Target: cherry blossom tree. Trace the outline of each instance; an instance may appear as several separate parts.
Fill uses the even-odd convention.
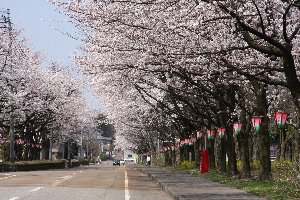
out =
[[[93,129],[97,124],[93,121],[97,113],[87,106],[82,94],[82,87],[79,81],[72,76],[70,72],[62,69],[54,63],[49,69],[44,66],[42,54],[32,51],[28,46],[25,39],[21,35],[21,31],[3,28],[0,32],[1,37],[0,42],[0,64],[1,68],[0,79],[1,90],[0,101],[0,127],[4,130],[1,134],[1,143],[8,138],[8,129],[11,135],[13,134],[17,142],[16,145],[12,136],[9,141],[11,146],[18,145],[16,155],[18,159],[39,159],[38,153],[45,150],[49,143],[50,132],[54,131],[58,140],[63,141],[59,138],[74,138],[76,135],[85,134],[87,129]]]
[[[50,1],[66,11],[65,12],[82,32],[85,37],[82,50],[86,53],[77,57],[77,62],[89,77],[95,89],[104,100],[105,104],[109,104],[108,109],[120,129],[117,132],[127,135],[131,131],[124,131],[129,127],[143,124],[141,114],[148,113],[151,107],[156,109],[161,107],[164,112],[176,117],[182,122],[188,121],[190,129],[203,128],[209,129],[213,127],[226,125],[228,121],[232,123],[239,118],[248,123],[252,114],[264,116],[264,121],[259,138],[260,143],[261,179],[270,179],[269,139],[268,128],[269,104],[268,99],[276,98],[271,94],[278,86],[288,88],[296,107],[298,107],[299,92],[297,88],[299,83],[297,71],[299,64],[299,1],[251,1],[247,0],[238,2],[230,1],[158,1],[79,1]],[[229,134],[227,151],[231,157],[232,170],[235,171],[236,165],[232,130]],[[247,137],[250,130],[243,130],[248,133],[244,135],[239,146],[244,147],[247,142]],[[128,122],[124,123],[124,116],[130,116]],[[294,141],[300,141],[297,133]],[[299,146],[299,142],[296,142],[296,153]],[[241,149],[246,155],[247,149]],[[242,95],[249,97],[245,99]]]

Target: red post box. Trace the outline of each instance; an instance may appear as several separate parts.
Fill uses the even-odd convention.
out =
[[[206,149],[202,150],[200,150],[201,159],[200,164],[200,172],[203,173],[207,173],[209,169],[208,158],[208,150]]]

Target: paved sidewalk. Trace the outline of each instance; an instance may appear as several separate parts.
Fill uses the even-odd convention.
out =
[[[135,168],[146,174],[154,180],[158,181],[162,189],[168,193],[176,200],[194,200],[198,199],[209,200],[230,200],[260,200],[265,199],[254,196],[238,189],[218,183],[207,180],[200,177],[193,176],[185,172],[175,171],[159,168],[154,168],[136,165]]]

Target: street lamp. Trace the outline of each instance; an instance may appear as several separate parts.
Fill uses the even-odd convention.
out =
[[[278,128],[280,129],[284,128],[288,114],[283,112],[275,112],[274,115],[275,123],[276,123]]]
[[[234,135],[239,135],[241,131],[242,125],[244,125],[240,122],[235,122],[233,126],[234,131]]]
[[[225,136],[225,132],[226,128],[220,127],[222,128],[217,128],[218,133],[220,137],[220,138],[224,138]]]
[[[256,132],[259,132],[261,123],[262,123],[262,116],[253,116],[252,119],[252,124]]]

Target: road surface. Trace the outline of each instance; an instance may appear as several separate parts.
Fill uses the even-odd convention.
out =
[[[172,199],[168,194],[161,190],[157,182],[153,181],[144,174],[133,168],[133,164],[127,164],[124,166],[113,166],[111,161],[105,161],[98,165],[91,165],[70,169],[37,171],[0,173],[0,200],[69,200],[153,200],[170,200]]]

